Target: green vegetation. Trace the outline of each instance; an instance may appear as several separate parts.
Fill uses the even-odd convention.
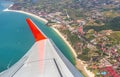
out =
[[[31,9],[33,13],[33,10],[37,13],[41,12],[49,15],[50,14],[52,13],[53,14],[57,12],[59,12],[62,14],[58,17],[58,20],[60,17],[61,21],[66,22],[61,24],[64,24],[64,25],[60,30],[70,43],[75,50],[78,55],[77,58],[78,58],[89,63],[89,66],[91,66],[94,64],[99,65],[99,61],[102,59],[107,57],[108,55],[108,53],[106,53],[107,50],[112,50],[110,49],[115,48],[118,52],[120,55],[120,48],[118,48],[120,44],[120,16],[119,12],[120,6],[119,7],[120,1],[110,0],[37,0],[37,2],[35,3],[31,1],[33,0],[18,0],[19,3],[18,6],[20,5],[22,9],[29,10]],[[75,32],[75,34],[71,33],[67,27],[65,27],[65,26],[66,23],[68,24],[76,31],[78,28],[79,22],[82,21],[80,20],[85,21],[84,29],[85,33],[84,36],[81,36],[82,40],[78,37],[79,32]],[[114,63],[113,59],[116,59],[111,56],[108,60],[109,62],[113,64]],[[91,67],[90,69],[96,74],[99,72],[98,69],[95,69]],[[50,17],[49,22],[48,26],[49,25],[51,25],[57,22],[52,22]],[[57,19],[57,18],[56,16],[53,16],[53,19]],[[110,32],[104,31],[106,30],[111,30]],[[65,17],[64,20],[63,18],[62,20],[63,16]],[[98,75],[97,76],[101,77],[102,76]],[[11,1],[15,1],[17,0],[13,0]],[[84,39],[85,41],[81,41]],[[66,16],[69,15],[69,17]],[[85,42],[86,40],[88,42]],[[105,50],[105,53],[104,51]],[[114,54],[113,55],[114,57]]]
[[[97,31],[106,30],[110,30],[108,29],[115,31],[119,31],[120,29],[120,17],[116,17],[112,19],[108,19],[108,21],[106,21],[104,26],[87,26],[86,25],[85,30],[93,29]]]
[[[90,61],[90,59],[87,55],[82,54],[78,55],[77,59],[78,58],[84,61]]]
[[[109,36],[108,35],[109,40],[112,44],[113,45],[120,44],[120,31],[117,31],[113,33]]]
[[[62,33],[68,36],[67,39],[68,40],[70,41],[73,46],[75,43],[81,42],[77,35],[73,34],[70,34],[72,33],[68,30],[62,30]]]
[[[120,16],[120,14],[115,11],[104,11],[102,12],[105,17],[110,18],[114,18],[118,16]]]
[[[90,49],[87,48],[83,49],[83,50],[82,54],[78,55],[78,59],[79,57],[80,59],[85,61],[89,61],[90,59],[89,53]]]
[[[107,27],[108,27],[113,30],[118,31],[120,30],[120,17],[116,17],[112,19],[108,22],[106,22]]]
[[[75,43],[81,42],[77,35],[73,34],[70,34],[72,33],[68,30],[62,30],[62,33],[68,36],[67,39],[68,40],[70,41],[73,46]]]
[[[81,47],[80,49],[79,43],[81,43],[81,41],[76,34],[72,34],[69,30],[64,30],[60,29],[61,32],[66,36],[67,36],[67,40],[69,41],[76,51],[77,52],[81,52]]]
[[[118,53],[120,54],[120,49],[118,49]]]

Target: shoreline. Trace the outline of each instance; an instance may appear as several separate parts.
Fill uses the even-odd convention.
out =
[[[77,55],[75,51],[68,41],[66,40],[60,31],[53,27],[51,27],[63,40],[67,45],[70,49],[74,56],[76,61],[75,60],[76,65],[75,65],[77,69],[81,71],[81,74],[82,72],[85,76],[90,77],[95,77],[94,73],[90,72],[92,71],[87,70],[86,66],[87,68],[87,64],[82,63],[85,62],[77,58]]]
[[[83,61],[82,61],[79,59],[77,59],[77,55],[75,51],[68,41],[65,39],[61,32],[58,31],[60,30],[55,29],[57,28],[51,27],[63,40],[67,45],[70,49],[75,58],[76,62],[75,60],[76,65],[75,65],[78,69],[79,70],[83,72],[80,72],[86,75],[84,76],[90,77],[94,77],[94,74],[88,70],[86,69],[87,65],[88,64],[84,64]],[[29,15],[38,19],[44,23],[45,24],[49,23],[48,22],[47,20],[38,16],[34,14],[22,11],[14,10],[13,10],[6,9],[2,11],[8,11],[21,13]],[[81,68],[81,66],[82,66],[82,67]]]
[[[77,54],[75,52],[75,51],[69,43],[63,36],[56,28],[52,27],[51,27],[63,40],[65,42],[72,52],[72,53],[74,56],[76,60]]]
[[[40,20],[45,24],[49,23],[48,22],[47,20],[38,16],[34,14],[23,11],[15,10],[4,9],[6,10],[2,10],[5,11],[16,12],[26,14],[30,16],[34,17]]]

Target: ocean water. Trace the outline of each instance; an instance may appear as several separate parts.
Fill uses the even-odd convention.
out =
[[[12,4],[14,3],[9,1],[0,0],[0,11],[5,10],[3,9],[7,8]]]
[[[39,20],[35,18],[25,14],[14,12],[8,12],[0,11],[0,72],[6,69],[10,66],[17,62],[31,47],[34,43],[35,42],[31,32],[25,20],[25,19],[29,17],[30,18],[35,22],[38,26],[48,37],[52,39],[57,46],[66,57],[74,64],[74,59],[72,53],[71,54],[70,50],[60,37],[50,28],[48,27]],[[2,9],[5,9],[3,6]]]

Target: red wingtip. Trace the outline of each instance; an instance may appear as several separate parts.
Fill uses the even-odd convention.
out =
[[[28,23],[30,30],[31,28],[32,34],[33,34],[36,41],[37,43],[37,41],[46,39],[46,37],[44,35],[37,27],[32,21],[30,18],[27,18],[26,21]]]

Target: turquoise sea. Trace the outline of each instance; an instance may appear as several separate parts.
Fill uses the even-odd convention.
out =
[[[35,18],[24,14],[13,12],[7,12],[1,11],[6,8],[6,6],[4,7],[2,6],[6,4],[0,4],[0,11],[1,9],[0,14],[0,72],[4,70],[8,67],[12,65],[20,59],[31,47],[34,43],[35,42],[31,32],[25,20],[26,18],[30,17],[47,36],[52,39],[57,46],[66,57],[74,64],[74,59],[72,53],[71,54],[70,50],[60,37],[50,28],[48,27],[39,20]]]

